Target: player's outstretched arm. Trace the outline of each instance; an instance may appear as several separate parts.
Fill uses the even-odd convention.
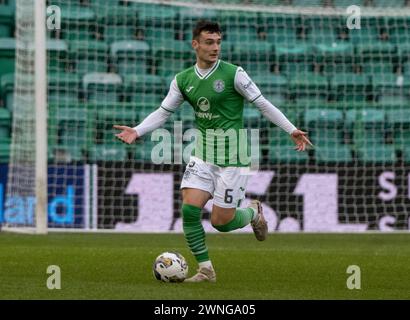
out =
[[[114,136],[118,137],[117,138],[126,143],[129,144],[133,143],[139,137],[137,131],[131,127],[118,125],[114,125],[113,128],[120,130],[122,131]]]
[[[126,126],[114,125],[113,128],[123,131],[115,135],[119,139],[126,143],[130,144],[134,142],[135,140],[143,135],[163,126],[166,121],[170,116],[173,112],[168,111],[162,107],[161,107],[156,110],[150,114],[137,126],[133,128]]]
[[[245,99],[254,104],[269,121],[278,126],[290,134],[296,145],[295,150],[300,151],[305,151],[308,146],[314,147],[307,137],[307,133],[297,129],[287,118],[283,113],[266,99],[265,99],[257,86],[242,68],[238,68],[235,78],[235,88]]]
[[[300,151],[305,151],[307,147],[308,146],[313,147],[313,145],[307,136],[307,132],[304,132],[300,130],[296,129],[291,134],[292,140],[296,143],[295,150]]]
[[[167,96],[162,102],[160,107],[156,110],[147,116],[137,127],[132,128],[127,126],[117,125],[112,126],[117,129],[122,131],[114,136],[126,143],[130,144],[140,137],[156,129],[161,127],[167,120],[170,116],[182,103],[184,99],[178,88],[175,78],[174,78],[170,86],[170,90]]]

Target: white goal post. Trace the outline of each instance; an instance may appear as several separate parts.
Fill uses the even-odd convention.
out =
[[[35,58],[34,62],[35,66],[35,131],[35,150],[36,154],[35,163],[35,192],[36,204],[35,215],[36,219],[35,224],[37,234],[47,234],[47,213],[48,209],[47,172],[48,163],[47,154],[47,120],[48,116],[47,109],[47,92],[46,37],[46,9],[45,0],[37,0],[34,7],[35,13],[35,38],[34,42],[35,46]]]

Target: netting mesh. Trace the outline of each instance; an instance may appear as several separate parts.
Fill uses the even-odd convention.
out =
[[[195,54],[191,47],[192,29],[198,19],[206,18],[219,22],[223,30],[221,59],[242,66],[262,91],[263,95],[276,106],[299,128],[308,132],[316,148],[304,153],[295,152],[288,134],[265,119],[255,107],[247,103],[244,110],[245,127],[260,129],[260,172],[250,179],[247,197],[261,199],[268,213],[271,231],[343,231],[409,229],[410,106],[409,102],[410,74],[409,50],[410,46],[410,13],[407,1],[354,1],[361,8],[360,29],[348,29],[346,9],[352,1],[334,0],[293,1],[237,0],[211,1],[139,1],[55,0],[48,3],[61,9],[61,29],[47,31],[48,75],[49,211],[50,226],[145,231],[181,231],[179,186],[184,168],[184,163],[153,164],[151,154],[154,143],[147,134],[140,143],[126,146],[114,138],[113,124],[135,126],[160,105],[175,74],[195,63]],[[13,121],[8,196],[32,197],[34,149],[33,60],[32,51],[26,49],[33,40],[33,26],[23,13],[32,11],[33,0],[17,0],[16,40],[25,45],[16,51],[14,104],[7,88],[7,74],[2,75],[3,106],[13,115]],[[174,121],[182,121],[183,132],[194,126],[194,114],[191,107],[185,102],[165,125],[175,144]],[[205,223],[210,209],[209,203],[204,212]]]
[[[35,137],[32,130],[35,128],[34,90],[35,86],[34,79],[34,6],[32,1],[21,1],[16,9],[16,40],[8,39],[11,42],[10,49],[16,50],[16,65],[14,77],[15,89],[13,98],[14,102],[11,106],[13,134],[10,146],[10,163],[8,172],[9,178],[7,186],[7,192],[8,196],[5,204],[10,210],[5,212],[5,218],[9,223],[30,226],[34,226],[35,222],[34,215],[25,213],[35,204],[35,193],[34,189],[35,173]],[[13,209],[17,207],[24,208],[17,215]]]

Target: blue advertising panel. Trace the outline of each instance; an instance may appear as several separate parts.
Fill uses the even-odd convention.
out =
[[[70,228],[84,228],[86,208],[85,203],[86,198],[85,193],[89,191],[84,188],[85,183],[84,179],[85,175],[85,171],[84,166],[62,165],[60,166],[57,165],[48,167],[48,226],[52,228],[57,228],[61,227]],[[17,195],[6,198],[8,166],[7,164],[0,164],[0,222],[7,223],[14,225],[33,225],[36,201],[34,196],[23,196]]]

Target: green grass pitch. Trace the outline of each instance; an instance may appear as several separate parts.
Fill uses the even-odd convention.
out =
[[[9,234],[2,232],[0,236],[0,299],[217,299],[410,299],[410,234],[365,234],[357,235],[335,234],[271,234],[265,242],[257,242],[251,234],[217,234],[207,235],[207,245],[217,273],[217,283],[191,283],[167,284],[155,280],[152,274],[152,264],[156,256],[167,250],[177,250],[187,258],[191,274],[196,270],[196,263],[186,247],[183,234],[52,234],[41,236]],[[58,265],[61,269],[61,290],[49,290],[45,284],[50,275],[45,272],[49,265]],[[349,290],[345,284],[349,275],[346,271],[349,265],[359,265],[361,273],[361,290]]]

